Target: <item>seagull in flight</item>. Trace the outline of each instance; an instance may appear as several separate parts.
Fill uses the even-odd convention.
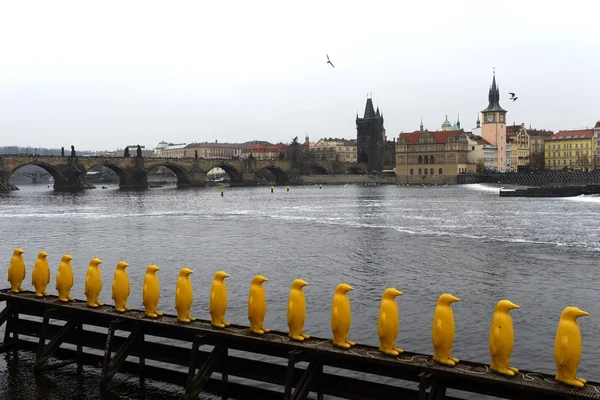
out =
[[[330,60],[328,54],[326,54],[327,58],[327,63],[329,64],[334,68],[335,68],[331,61]]]
[[[511,96],[510,100],[513,100],[513,102],[517,100],[518,98],[519,97],[515,97],[515,93],[513,93],[509,92],[509,93]]]

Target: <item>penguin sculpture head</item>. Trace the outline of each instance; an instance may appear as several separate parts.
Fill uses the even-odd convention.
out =
[[[267,278],[261,275],[257,275],[253,277],[252,284],[262,284],[263,282],[267,282],[268,280]]]
[[[573,306],[569,306],[564,309],[561,315],[561,319],[567,319],[575,321],[578,317],[585,316],[589,316],[589,313],[582,310],[578,308]]]
[[[224,279],[229,277],[229,275],[223,271],[219,271],[215,274],[214,279],[217,280],[223,281]]]
[[[158,266],[151,264],[153,265],[149,265],[147,269],[147,273],[154,273],[161,270],[160,269]]]
[[[187,277],[192,274],[193,274],[193,271],[190,269],[186,267],[180,270],[179,276],[182,277]]]
[[[44,259],[48,256],[47,252],[43,251],[42,251],[38,254],[38,258],[40,258]]]
[[[304,287],[309,285],[307,282],[301,279],[297,279],[293,281],[292,286],[294,288],[298,288],[300,289]]]
[[[24,253],[24,251],[20,248],[16,248],[14,251],[14,255],[18,256]]]
[[[450,294],[445,293],[440,296],[437,303],[439,305],[444,305],[448,306],[452,304],[451,303],[460,301],[460,299]]]
[[[127,262],[123,261],[120,261],[117,265],[117,269],[124,269],[128,267],[129,266]]]
[[[96,258],[91,259],[90,262],[90,266],[97,267],[103,262],[98,258],[94,257]]]
[[[67,263],[73,259],[72,255],[66,254],[62,256],[61,261],[62,262],[63,262]]]
[[[507,312],[513,309],[519,309],[520,307],[519,305],[515,304],[508,300],[500,300],[497,304],[495,310],[498,311]]]
[[[344,283],[340,283],[336,288],[336,293],[340,293],[344,294],[348,292],[348,291],[355,290],[349,285]]]
[[[393,299],[397,296],[403,295],[403,293],[394,288],[387,288],[384,292],[383,297],[386,298]]]

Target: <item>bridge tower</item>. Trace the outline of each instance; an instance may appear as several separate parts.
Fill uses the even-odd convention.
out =
[[[368,96],[363,117],[359,119],[358,112],[356,117],[357,139],[357,162],[361,164],[368,164],[368,172],[379,171],[383,170],[385,142],[386,144],[383,114],[380,111],[378,106],[376,111],[373,105],[372,98]]]

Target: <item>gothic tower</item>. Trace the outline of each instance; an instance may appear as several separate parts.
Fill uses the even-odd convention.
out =
[[[385,135],[383,114],[379,110],[379,106],[375,112],[373,105],[372,99],[368,98],[366,104],[365,110],[363,118],[356,117],[357,137],[357,162],[368,165],[368,172],[376,171],[380,172],[383,168],[384,160],[384,150],[386,142]]]
[[[499,104],[499,88],[496,83],[494,71],[492,84],[490,88],[488,97],[489,103],[487,108],[482,111],[483,120],[482,133],[482,137],[491,144],[497,146],[497,170],[500,172],[506,172],[506,115],[507,111],[501,108]]]

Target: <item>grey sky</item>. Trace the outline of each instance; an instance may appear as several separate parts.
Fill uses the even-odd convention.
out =
[[[600,1],[560,1],[312,1],[292,2],[274,1],[185,2],[127,1],[4,1],[0,7],[0,144],[57,147],[75,145],[76,149],[114,149],[137,143],[152,147],[162,140],[174,142],[263,140],[288,142],[295,136],[356,138],[355,120],[357,108],[362,117],[367,91],[383,110],[388,138],[396,137],[402,131],[417,130],[422,116],[426,129],[438,129],[447,113],[452,123],[459,112],[463,129],[474,128],[478,112],[486,107],[493,66],[500,86],[502,107],[508,110],[507,119],[546,129],[576,129],[593,125],[600,117]],[[510,90],[520,97],[514,104],[508,100]],[[336,68],[326,65],[327,52]]]

